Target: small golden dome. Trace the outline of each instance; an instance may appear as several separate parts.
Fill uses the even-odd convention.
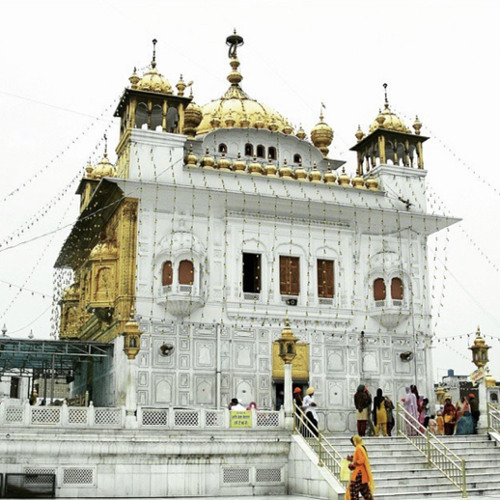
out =
[[[136,70],[136,69],[135,66],[132,74],[129,78],[130,86],[131,89],[137,89],[137,85],[140,80],[140,77],[137,75]]]
[[[311,169],[309,174],[309,178],[310,182],[322,183],[322,172],[317,169],[317,165],[315,161],[312,171]]]
[[[94,261],[116,259],[118,254],[117,247],[110,241],[104,241],[97,244],[92,250],[90,254],[89,259]]]
[[[311,139],[313,143],[323,154],[326,157],[329,151],[328,146],[332,143],[333,137],[333,129],[327,124],[323,121],[324,119],[323,114],[324,113],[320,112],[320,120],[311,131]]]
[[[328,162],[327,170],[324,175],[324,180],[326,184],[336,184],[336,179],[337,177],[335,173],[331,168],[330,164]]]
[[[422,124],[419,119],[418,116],[416,116],[415,121],[413,125],[414,130],[416,135],[420,135]]]
[[[253,160],[249,165],[248,168],[249,173],[256,175],[261,175],[263,174],[263,170],[262,166],[257,160],[255,156],[254,155]]]
[[[276,165],[273,164],[271,159],[269,157],[268,164],[264,167],[266,175],[270,177],[278,177],[277,172],[278,169],[277,169]]]
[[[410,129],[406,126],[402,120],[390,110],[389,104],[387,96],[387,84],[384,84],[385,98],[384,106],[384,110],[379,112],[376,118],[371,125],[369,129],[369,134],[379,128],[387,130],[391,130],[406,133],[411,133]]]
[[[233,116],[232,112],[230,112],[226,117],[224,121],[226,129],[227,128],[233,128],[236,122]]]
[[[293,132],[293,127],[290,125],[288,124],[284,126],[282,132],[287,135],[291,135]]]
[[[231,162],[225,157],[225,153],[222,153],[221,157],[218,162],[217,165],[217,167],[221,170],[231,170]]]
[[[151,69],[146,72],[140,80],[137,85],[137,89],[140,90],[147,91],[164,94],[172,94],[173,92],[172,88],[170,84],[156,68],[156,62],[153,60]]]
[[[294,173],[296,179],[300,181],[307,181],[308,174],[306,170],[303,168],[302,163],[303,162],[299,162],[299,164]]]
[[[241,158],[241,154],[239,152],[238,155],[237,159],[233,161],[232,167],[233,171],[239,172],[241,173],[245,173],[246,169],[246,162]]]
[[[87,178],[92,179],[94,178],[93,174],[93,170],[94,168],[89,162],[85,168],[86,176]]]
[[[287,120],[282,116],[270,108],[249,97],[240,86],[240,84],[243,78],[239,70],[240,63],[237,57],[236,51],[231,49],[229,56],[230,60],[231,71],[227,78],[231,85],[222,97],[208,103],[203,106],[203,119],[198,129],[198,134],[205,134],[214,129],[221,128],[229,128],[235,126],[239,126],[243,128],[254,127],[260,129],[267,128],[274,131],[281,131],[290,126]],[[226,120],[229,114],[232,114],[228,124]],[[235,34],[238,39],[242,41],[243,38]],[[215,116],[219,118],[217,121],[212,121]]]
[[[209,148],[206,148],[205,155],[202,159],[200,163],[202,167],[209,169],[213,169],[215,162],[214,158],[209,154]]]
[[[185,165],[187,165],[196,166],[197,164],[198,158],[194,154],[192,150],[192,145],[190,145],[189,153],[186,155],[185,160]]]
[[[201,122],[202,118],[202,114],[201,107],[197,105],[194,101],[191,101],[185,110],[184,115],[184,126],[183,133],[190,137],[195,137],[197,128]]]
[[[369,190],[375,191],[379,191],[379,181],[370,174],[370,176],[366,179],[365,184],[366,188]]]
[[[214,115],[211,120],[210,123],[210,124],[212,127],[213,128],[219,128],[221,123],[221,119],[218,116]],[[204,132],[199,132],[202,133]]]
[[[306,138],[306,134],[302,127],[303,126],[300,126],[298,132],[297,130],[296,136],[298,139],[303,140]]]
[[[283,166],[279,168],[279,173],[280,177],[291,179],[293,179],[293,170],[287,165],[287,161],[288,160],[284,159]]]
[[[360,125],[358,125],[358,128],[355,134],[355,138],[356,137],[358,142],[359,142],[363,139],[365,135],[361,129]]]
[[[107,153],[105,153],[102,159],[94,168],[92,172],[93,179],[101,179],[104,177],[115,177],[115,170],[114,166],[107,157]]]
[[[342,172],[338,177],[338,182],[340,186],[348,187],[352,187],[350,185],[350,177],[345,171],[345,167],[343,167]]]
[[[352,185],[354,188],[361,189],[366,189],[363,177],[357,175],[353,177],[352,181]]]

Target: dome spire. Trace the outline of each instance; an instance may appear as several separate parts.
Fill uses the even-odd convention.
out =
[[[157,39],[153,39],[152,41],[153,45],[153,49],[152,60],[151,64],[152,68],[155,68],[156,66],[156,49]]]
[[[388,109],[389,107],[389,105],[387,91],[388,84],[386,83],[383,84],[384,92],[384,96],[385,100],[384,101],[384,105],[385,109]]]
[[[103,137],[104,139],[104,157],[107,158],[107,136],[105,133]]]
[[[228,57],[231,59],[237,59],[237,49],[238,47],[243,45],[244,43],[243,37],[239,36],[236,31],[236,29],[234,29],[233,34],[227,37],[226,39],[226,43],[229,47],[228,53]]]

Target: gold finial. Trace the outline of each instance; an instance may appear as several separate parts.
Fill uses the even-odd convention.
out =
[[[131,89],[137,89],[137,85],[140,80],[139,76],[137,74],[137,70],[134,66],[133,73],[129,78],[129,81],[131,85]]]
[[[237,34],[236,29],[234,29],[233,34],[227,37],[226,39],[226,43],[229,47],[228,53],[228,57],[231,59],[236,59],[237,57],[237,49],[238,47],[243,45],[244,41],[242,37]]]
[[[108,135],[104,134],[104,141],[105,145],[104,150],[104,157],[107,158],[107,136]]]
[[[151,65],[153,69],[154,68],[156,67],[156,49],[157,39],[153,39],[152,41],[153,45],[153,52]]]
[[[418,116],[417,114],[413,126],[416,135],[420,135],[420,131],[421,131],[422,124],[419,119]]]
[[[387,110],[389,108],[389,104],[388,100],[387,91],[388,84],[386,83],[383,84],[385,100],[384,105]]]
[[[355,134],[355,138],[356,137],[358,142],[359,142],[364,138],[364,134],[362,130],[361,129],[360,125],[358,125],[358,128]]]
[[[178,91],[178,96],[184,96],[184,92],[187,86],[183,79],[183,75],[181,74],[178,82],[176,85],[176,87]]]

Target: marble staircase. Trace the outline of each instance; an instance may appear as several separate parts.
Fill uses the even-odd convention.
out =
[[[429,468],[425,457],[405,439],[400,437],[366,437],[365,439],[376,484],[375,499],[395,499],[448,498],[461,496],[461,492],[435,468]],[[466,460],[467,492],[469,496],[488,495],[500,496],[500,449],[495,441],[490,440],[488,435],[470,435],[466,436],[443,436],[442,441],[458,456]],[[344,457],[354,451],[349,436],[325,436]]]

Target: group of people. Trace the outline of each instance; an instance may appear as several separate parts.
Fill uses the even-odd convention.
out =
[[[360,384],[354,396],[354,403],[356,410],[356,418],[358,434],[361,437],[365,437],[368,425],[372,430],[374,435],[379,436],[381,432],[383,436],[390,436],[395,424],[393,411],[394,405],[388,396],[385,396],[381,388],[377,389],[377,394],[372,402],[372,397],[366,385]]]
[[[468,397],[464,396],[454,406],[450,396],[446,394],[443,411],[438,411],[436,421],[436,434],[452,435],[477,434],[477,426],[480,415],[478,402],[473,393],[469,393]]]
[[[228,405],[228,410],[233,411],[241,411],[252,410],[259,411],[255,402],[251,401],[247,407],[245,407],[242,403],[242,401],[237,398],[232,398],[229,404]]]
[[[318,435],[318,416],[316,410],[317,405],[314,399],[314,387],[309,387],[306,391],[306,396],[302,399],[302,390],[300,387],[296,387],[293,392],[293,398],[295,406],[303,411],[308,421],[307,429],[305,429],[303,425],[299,425],[302,431],[317,437]]]

